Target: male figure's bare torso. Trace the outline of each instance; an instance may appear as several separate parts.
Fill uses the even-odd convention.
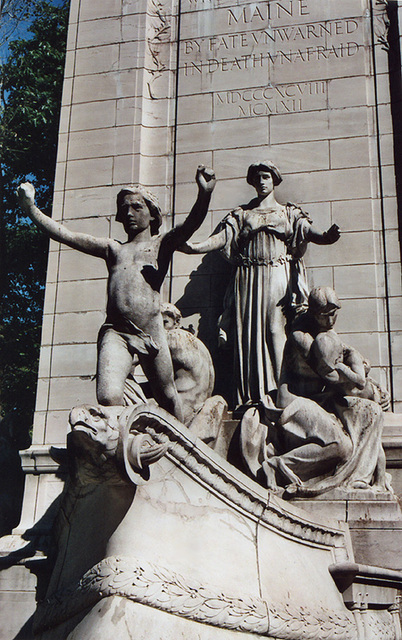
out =
[[[131,242],[121,243],[115,241],[111,243],[106,262],[109,274],[108,287],[107,318],[111,321],[129,320],[145,331],[150,329],[150,325],[154,324],[155,320],[160,314],[160,286],[165,276],[158,264],[158,256],[162,239],[160,235],[140,243]]]

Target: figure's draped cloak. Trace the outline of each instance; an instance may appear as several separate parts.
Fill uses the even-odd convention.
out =
[[[222,251],[224,257],[236,266],[234,278],[230,285],[233,293],[226,296],[226,305],[231,304],[235,318],[235,365],[236,401],[238,405],[258,401],[278,387],[283,351],[286,339],[285,326],[290,309],[307,303],[308,290],[303,259],[307,244],[307,233],[312,221],[300,208],[292,204],[280,205],[271,212],[261,212],[252,207],[253,202],[245,207],[239,207],[225,217],[216,231],[226,230],[226,241]]]
[[[279,455],[288,468],[299,477],[300,483],[297,487],[297,496],[315,496],[338,487],[348,490],[356,490],[356,483],[364,483],[366,487],[381,491],[389,490],[385,473],[385,459],[381,443],[384,419],[380,405],[368,399],[350,396],[329,398],[324,391],[321,399],[319,394],[315,396],[315,401],[304,397],[297,398],[284,409],[274,433],[276,454]],[[337,443],[340,453],[339,458],[327,461],[323,455],[323,449]],[[322,399],[324,407],[319,404]],[[348,454],[342,456],[342,451]]]

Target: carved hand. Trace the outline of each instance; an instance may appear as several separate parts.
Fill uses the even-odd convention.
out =
[[[362,390],[365,385],[365,380],[364,376],[353,370],[352,368],[341,362],[340,362],[335,365],[335,369],[338,373],[339,377],[339,382],[341,383],[345,382],[354,384],[358,389]]]
[[[35,189],[31,183],[27,182],[20,185],[17,190],[17,194],[21,208],[26,211],[35,204]]]
[[[215,174],[213,169],[207,168],[203,165],[199,165],[197,169],[196,177],[196,181],[201,192],[211,194],[215,188],[216,180]]]
[[[379,403],[383,411],[389,411],[391,407],[391,397],[388,391],[383,389],[382,389]]]
[[[336,242],[340,237],[340,230],[338,226],[339,225],[333,224],[325,233],[324,231],[324,236],[326,240],[326,244],[332,244]]]

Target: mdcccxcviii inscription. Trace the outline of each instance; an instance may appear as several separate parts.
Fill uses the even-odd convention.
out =
[[[255,87],[244,89],[214,92],[214,113],[217,118],[234,117],[244,117],[290,113],[306,110],[325,108],[327,97],[327,82],[305,82],[280,85],[272,85]]]

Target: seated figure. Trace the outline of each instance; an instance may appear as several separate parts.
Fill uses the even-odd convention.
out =
[[[286,343],[276,408],[268,396],[264,403],[261,420],[256,410],[250,410],[243,417],[241,439],[243,457],[254,475],[264,475],[268,487],[276,491],[281,485],[289,495],[314,496],[334,488],[385,490],[389,488],[385,470],[385,457],[381,442],[383,423],[383,409],[389,408],[389,395],[368,377],[369,365],[357,350],[345,344],[333,329],[340,304],[334,289],[317,287],[310,292],[308,310],[295,321]]]
[[[226,401],[220,396],[211,396],[214,387],[215,375],[211,356],[205,344],[191,332],[180,327],[182,316],[180,310],[174,305],[170,303],[161,303],[161,312],[172,362],[174,374],[174,382],[179,396],[183,411],[183,423],[207,443],[212,443],[222,422],[223,414],[227,407]],[[126,382],[124,397],[127,404],[147,402],[140,385],[135,380],[133,370],[139,361],[134,359],[133,368]]]
[[[180,327],[182,316],[178,308],[170,303],[162,303],[161,310],[169,348],[173,364],[175,385],[182,403],[183,411],[183,423],[188,426],[201,409],[205,401],[210,398],[213,391],[215,376],[211,355],[203,342],[190,332]]]

